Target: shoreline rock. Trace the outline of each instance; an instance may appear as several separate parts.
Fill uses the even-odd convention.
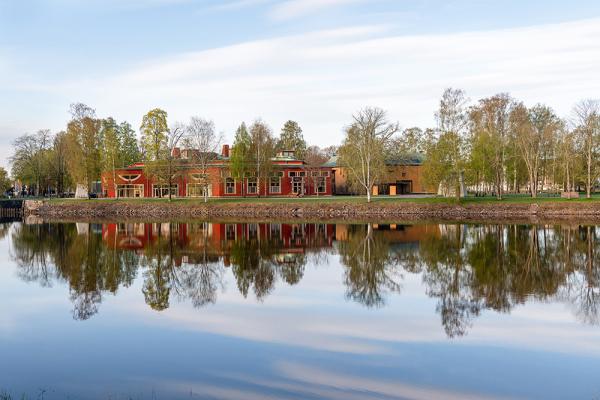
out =
[[[538,220],[553,219],[568,221],[575,220],[600,221],[600,202],[583,203],[579,202],[546,202],[527,204],[512,203],[500,204],[469,204],[465,205],[451,204],[402,202],[360,203],[353,204],[343,203],[260,203],[228,203],[204,204],[193,203],[111,202],[84,201],[68,203],[43,202],[24,206],[25,214],[48,219],[99,218],[103,219],[162,218],[201,218],[206,219],[219,218],[284,219],[361,220],[374,221],[398,218],[416,219],[470,220],[503,221],[510,219]]]

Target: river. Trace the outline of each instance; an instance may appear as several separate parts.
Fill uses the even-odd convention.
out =
[[[0,399],[209,399],[600,399],[600,227],[591,225],[463,224],[455,223],[399,224],[246,223],[189,221],[153,223],[5,223],[0,226]]]

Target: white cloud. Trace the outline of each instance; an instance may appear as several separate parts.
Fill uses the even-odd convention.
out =
[[[344,6],[356,3],[365,2],[365,0],[287,0],[273,7],[270,14],[271,17],[277,20],[284,20],[301,17],[321,11],[328,8]]]
[[[573,104],[582,98],[596,97],[600,91],[600,82],[597,78],[600,67],[600,18],[567,23],[512,29],[448,34],[400,36],[392,34],[389,26],[359,26],[242,43],[225,47],[182,54],[167,58],[152,60],[117,75],[95,80],[88,79],[63,82],[40,82],[30,79],[10,84],[32,93],[39,92],[54,99],[65,110],[70,102],[80,99],[94,106],[100,115],[112,115],[137,125],[147,110],[159,106],[167,110],[171,121],[186,120],[193,114],[214,119],[217,126],[230,137],[239,123],[261,117],[278,130],[288,118],[297,120],[303,128],[308,141],[320,145],[339,143],[342,137],[342,127],[350,121],[351,113],[364,106],[375,105],[388,110],[391,118],[400,121],[403,126],[432,126],[434,109],[444,88],[450,86],[464,88],[472,99],[506,91],[530,104],[545,102],[562,114],[567,116]],[[46,121],[35,120],[35,126],[30,127],[29,112],[19,116],[25,132],[48,126]],[[14,126],[19,114],[9,114]]]

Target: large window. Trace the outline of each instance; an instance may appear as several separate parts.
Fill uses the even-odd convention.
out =
[[[303,194],[303,186],[304,188],[303,182],[303,178],[295,177],[297,178],[292,178],[292,192],[295,194]]]
[[[234,224],[226,224],[225,227],[225,234],[226,240],[231,241],[235,240],[237,235],[236,230],[236,225]]]
[[[322,177],[319,177],[317,180],[317,193],[325,193],[326,191],[326,178]]]
[[[281,193],[281,179],[282,178],[273,176],[274,177],[270,177],[270,183],[269,192],[272,193]]]
[[[206,186],[205,184],[191,183],[187,185],[186,197],[204,197],[205,193],[205,191],[208,191],[208,195],[210,198],[211,194],[211,190],[210,186]]]
[[[248,178],[247,183],[247,193],[250,194],[257,194],[258,187],[256,178]]]
[[[153,197],[160,198],[169,196],[169,185],[153,185]],[[171,185],[170,190],[171,196],[177,196],[178,192],[178,185]]]
[[[117,185],[117,197],[124,198],[139,198],[144,197],[144,185],[139,185],[128,184],[124,185]]]
[[[225,193],[228,194],[235,194],[236,190],[235,185],[235,180],[232,178],[226,178],[225,183]]]

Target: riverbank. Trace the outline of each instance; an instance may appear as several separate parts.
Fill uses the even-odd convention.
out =
[[[60,200],[26,201],[24,214],[36,216],[46,219],[99,218],[122,219],[142,218],[146,219],[215,218],[305,219],[328,220],[387,220],[396,218],[415,219],[494,220],[520,219],[585,220],[596,221],[600,220],[600,200],[564,200],[555,198],[541,199],[522,198],[499,201],[488,199],[470,199],[458,203],[452,199],[438,198],[378,198],[368,204],[363,198],[343,197],[315,199],[255,199],[213,200],[206,203],[198,200],[178,199],[173,201],[148,199],[108,200]]]

